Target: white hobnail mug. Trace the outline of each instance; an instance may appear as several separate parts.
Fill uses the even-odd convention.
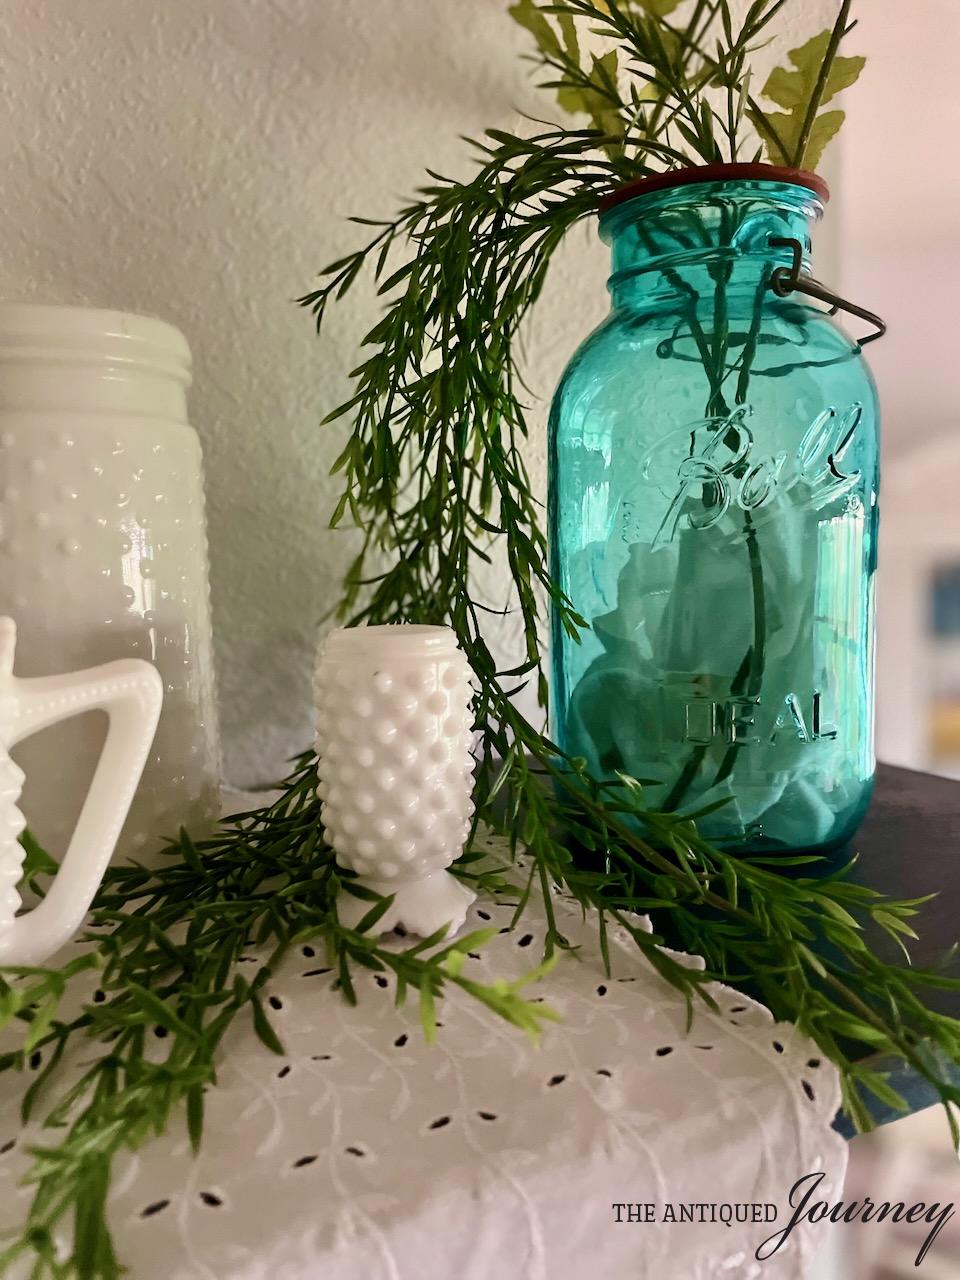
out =
[[[36,965],[44,961],[76,933],[100,884],[134,796],[157,727],[163,696],[163,681],[153,665],[138,659],[120,660],[68,674],[19,679],[12,673],[17,629],[11,617],[0,618],[0,965]],[[41,904],[18,916],[21,899],[17,888],[25,852],[18,839],[27,822],[17,806],[25,776],[9,754],[11,746],[51,725],[90,710],[106,711],[109,722],[105,743],[60,868]],[[59,785],[55,771],[45,781],[51,793]]]
[[[384,932],[400,924],[424,937],[446,924],[450,935],[461,926],[475,895],[446,869],[462,851],[471,822],[473,777],[470,668],[452,630],[444,626],[390,625],[338,629],[329,634],[321,647],[316,670],[317,747],[324,833],[342,867],[356,873],[361,884],[395,901],[375,927]],[[340,919],[352,927],[370,909],[370,903],[343,892],[337,906]]]

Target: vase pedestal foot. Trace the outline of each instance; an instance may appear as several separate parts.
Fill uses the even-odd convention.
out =
[[[400,924],[409,932],[422,937],[429,936],[445,924],[449,925],[447,939],[452,938],[464,923],[468,909],[477,896],[449,872],[442,870],[415,880],[398,881],[359,877],[357,883],[384,896],[393,896],[394,901],[374,927],[378,933],[386,933]],[[372,907],[372,903],[344,892],[338,897],[337,910],[340,922],[352,929]]]

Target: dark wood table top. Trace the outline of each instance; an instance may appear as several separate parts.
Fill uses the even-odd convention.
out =
[[[935,892],[938,896],[922,907],[914,926],[921,939],[910,947],[915,964],[937,962],[960,937],[960,782],[881,764],[878,768],[874,797],[870,810],[848,851],[860,854],[853,878],[893,897],[907,898]],[[909,1069],[877,1059],[877,1066],[890,1071],[890,1083],[908,1100],[912,1112],[922,1110],[938,1101],[933,1089]],[[960,992],[932,990],[924,994],[924,1000],[943,1014],[960,1018]],[[879,1124],[903,1116],[873,1099],[870,1110]],[[837,1129],[850,1136],[853,1130],[842,1115],[836,1122]],[[951,1072],[960,1085],[960,1066]]]

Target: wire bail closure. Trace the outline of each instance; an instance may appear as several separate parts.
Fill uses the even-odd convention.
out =
[[[799,240],[793,237],[770,237],[768,242],[771,247],[782,247],[791,249],[793,259],[790,267],[778,267],[771,273],[769,284],[776,295],[782,298],[795,290],[829,305],[829,314],[833,315],[841,310],[864,320],[875,327],[875,331],[857,340],[858,346],[862,347],[884,335],[887,330],[886,322],[874,313],[844,299],[810,276],[802,274],[803,248]]]

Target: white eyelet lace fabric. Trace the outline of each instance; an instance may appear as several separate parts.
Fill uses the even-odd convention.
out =
[[[585,1274],[608,1280],[800,1280],[820,1228],[798,1229],[772,1259],[756,1262],[756,1247],[789,1221],[788,1190],[803,1174],[824,1171],[817,1197],[833,1204],[841,1197],[847,1146],[830,1127],[840,1099],[836,1073],[811,1043],[747,998],[716,985],[717,1014],[700,1004],[688,1033],[685,1002],[650,967],[631,941],[610,931],[611,976],[598,958],[595,924],[559,895],[553,901],[560,928],[578,949],[527,994],[548,1002],[564,1020],[546,1028],[540,1046],[453,987],[438,1008],[437,1043],[425,1044],[414,999],[395,1009],[392,977],[360,973],[358,1008],[349,1007],[335,990],[320,947],[299,949],[270,983],[266,1004],[286,1051],[282,1058],[269,1054],[245,1019],[225,1039],[219,1083],[207,1091],[203,1150],[193,1158],[182,1123],[117,1164],[108,1204],[118,1252],[134,1280],[546,1280],[573,1280]],[[503,932],[465,964],[464,974],[482,981],[519,976],[538,961],[546,922],[542,903],[532,899],[518,928],[506,932],[514,907],[483,898],[472,908],[466,928],[498,925]],[[56,1135],[19,1127],[19,1083],[0,1078],[0,1228],[16,1228],[27,1212],[31,1190],[16,1185],[30,1164],[25,1147]],[[659,1220],[666,1205],[747,1203],[776,1204],[775,1223],[615,1222],[614,1204],[653,1204]]]

